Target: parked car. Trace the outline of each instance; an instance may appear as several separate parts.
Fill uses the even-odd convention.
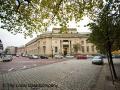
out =
[[[116,55],[114,54],[113,53],[112,58],[120,58],[120,55]]]
[[[2,55],[2,60],[3,62],[8,61],[12,61],[13,59],[12,55],[4,55],[3,57]]]
[[[64,57],[69,58],[73,58],[75,57],[69,54],[68,54]]]
[[[17,57],[19,57],[18,53],[16,56]]]
[[[55,54],[57,55],[54,55],[54,58],[58,59],[62,59],[63,57],[63,56],[59,54]]]
[[[27,55],[23,54],[20,56],[24,57]]]
[[[29,55],[29,59],[37,59],[40,58],[36,55]]]
[[[92,64],[102,64],[100,65],[104,64],[103,57],[101,56],[94,56],[92,60]]]
[[[76,58],[79,59],[87,59],[87,56],[85,55],[77,55]]]
[[[85,56],[88,58],[86,59],[91,59],[95,56],[89,55]]]
[[[36,59],[40,58],[36,55],[31,56],[34,58],[32,59]]]
[[[48,59],[48,57],[46,56],[40,56],[41,59]]]

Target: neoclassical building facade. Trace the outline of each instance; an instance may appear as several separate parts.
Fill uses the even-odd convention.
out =
[[[84,34],[78,33],[76,28],[68,28],[67,32],[61,33],[60,32],[60,28],[54,28],[53,27],[52,32],[47,32],[38,36],[37,37],[26,44],[25,45],[25,53],[30,55],[34,54],[35,55],[45,55],[49,56],[57,54],[63,54],[61,55],[72,54],[77,54],[75,53],[84,54],[96,54],[97,52],[95,45],[92,45],[94,44],[88,42],[87,40],[89,36],[89,34]],[[75,46],[76,44],[78,49],[76,53]]]

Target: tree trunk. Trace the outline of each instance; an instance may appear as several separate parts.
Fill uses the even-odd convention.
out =
[[[110,71],[113,84],[114,84],[114,77],[112,69],[110,62],[110,59],[108,53],[107,54],[108,62]]]
[[[109,44],[108,54],[109,58],[108,56],[110,63],[113,73],[114,79],[117,79],[118,78],[114,67],[112,56],[111,49],[111,48]]]

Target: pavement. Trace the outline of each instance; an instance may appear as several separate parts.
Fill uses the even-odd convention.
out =
[[[120,90],[120,85],[119,81],[115,81],[115,84],[113,85],[112,81],[107,78],[108,77],[110,77],[109,67],[106,61],[105,65],[92,65],[90,60],[68,60],[61,62],[47,65],[39,67],[31,68],[32,69],[21,70],[13,72],[5,73],[0,75],[0,90]],[[120,61],[118,60],[117,60],[113,63],[115,63],[115,68],[117,72],[117,75],[120,76]]]
[[[97,83],[95,88],[93,89],[96,90],[120,90],[120,59],[114,59],[113,62],[114,60],[114,65],[118,78],[118,80],[113,80],[115,81],[112,80],[110,71],[108,63],[106,62],[104,67],[103,68],[102,72],[101,73],[97,82],[95,83]]]
[[[68,60],[61,62],[47,65],[39,67],[37,67],[29,69],[16,71],[2,74],[1,76],[0,74],[1,88],[0,90],[91,90],[95,86],[97,78],[98,78],[103,66],[97,65],[93,65],[92,66],[91,61],[87,60]]]

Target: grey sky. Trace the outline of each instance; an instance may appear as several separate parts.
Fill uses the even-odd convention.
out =
[[[32,38],[27,37],[27,39],[24,38],[24,35],[20,34],[14,35],[9,32],[6,30],[0,29],[0,39],[1,39],[4,46],[4,48],[8,46],[19,46],[23,45],[32,39]]]

